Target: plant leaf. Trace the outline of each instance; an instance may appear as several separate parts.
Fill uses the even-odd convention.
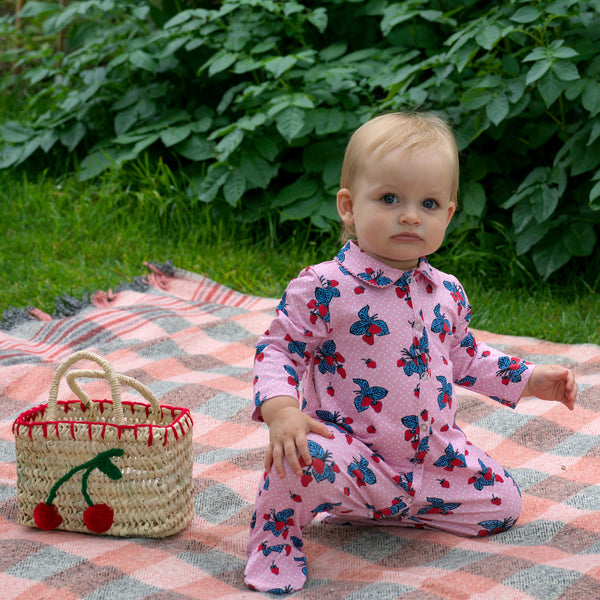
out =
[[[544,74],[537,84],[538,90],[544,101],[546,107],[550,107],[557,99],[560,95],[564,88],[564,86],[552,70],[550,70]]]
[[[214,156],[214,143],[207,140],[205,138],[198,135],[192,135],[182,142],[173,146],[176,152],[189,159],[195,161],[204,161]]]
[[[541,18],[541,12],[536,8],[531,6],[527,6],[519,9],[511,16],[510,15],[510,20],[523,24],[531,23]]]
[[[313,196],[317,191],[317,182],[304,176],[302,176],[293,183],[287,186],[280,191],[275,198],[272,204],[275,207],[282,207],[290,205],[298,200],[307,198]]]
[[[296,64],[298,59],[293,56],[280,56],[267,60],[264,64],[266,70],[273,74],[274,77],[278,79],[287,71]]]
[[[235,206],[240,198],[242,197],[246,189],[246,179],[240,168],[234,168],[224,184],[223,191],[225,199],[231,206]]]
[[[560,80],[565,81],[573,81],[580,78],[578,70],[576,66],[573,62],[565,60],[558,60],[552,64],[552,70]]]
[[[277,129],[287,142],[291,142],[303,129],[305,121],[305,111],[296,106],[289,106],[279,113],[276,123]]]
[[[16,121],[5,121],[0,128],[0,134],[3,140],[10,143],[20,143],[25,142],[34,135],[34,131],[30,128],[24,126],[20,123]]]
[[[150,55],[145,52],[141,50],[136,50],[128,57],[131,64],[137,67],[153,73],[156,73],[158,69],[158,64]]]
[[[572,255],[581,257],[590,255],[594,249],[597,239],[594,229],[593,223],[580,222],[570,223],[566,230],[563,239],[564,244]]]
[[[529,85],[533,83],[539,79],[550,69],[552,65],[551,61],[546,58],[535,62],[528,72],[526,76],[526,84]]]
[[[468,181],[462,188],[461,199],[460,203],[467,214],[477,217],[481,217],[485,211],[486,203],[486,195],[485,190],[479,182],[473,181]]]
[[[540,249],[533,251],[532,258],[537,271],[545,281],[549,276],[567,263],[571,257],[571,254],[560,238],[558,239],[555,238],[550,244],[546,245]]]
[[[509,102],[504,94],[498,94],[491,102],[486,105],[486,113],[489,119],[496,125],[502,122],[508,114],[509,110]]]

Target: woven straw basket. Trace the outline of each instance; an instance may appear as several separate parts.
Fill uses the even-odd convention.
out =
[[[72,355],[59,365],[51,384],[48,403],[22,413],[14,423],[17,463],[17,495],[20,524],[47,530],[54,529],[128,537],[134,536],[158,538],[176,534],[190,522],[194,514],[192,472],[193,459],[192,420],[188,409],[160,405],[150,390],[134,379],[116,373],[108,361],[93,353],[81,351]],[[104,378],[110,385],[112,400],[91,400],[78,384],[77,378]],[[150,403],[121,401],[121,383],[137,390]],[[63,374],[77,399],[57,401],[59,384]],[[66,370],[81,359],[92,360],[101,366],[102,370]]]

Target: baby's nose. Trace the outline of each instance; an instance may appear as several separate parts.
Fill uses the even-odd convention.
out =
[[[399,217],[399,222],[409,224],[415,224],[419,223],[419,217],[416,211],[412,209],[408,208],[402,212]]]

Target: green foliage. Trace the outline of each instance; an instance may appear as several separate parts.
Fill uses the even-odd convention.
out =
[[[32,179],[21,173],[0,172],[0,328],[10,323],[16,307],[35,306],[45,312],[59,314],[77,309],[97,289],[118,291],[121,281],[131,282],[145,271],[142,262],[171,260],[176,267],[202,273],[241,292],[276,298],[281,295],[289,280],[310,264],[330,259],[340,249],[336,234],[312,236],[305,222],[289,221],[276,228],[280,239],[270,239],[253,224],[236,222],[231,215],[215,220],[211,204],[191,206],[184,190],[177,187],[175,174],[165,165],[131,161],[121,171],[111,170],[90,181],[78,182],[74,173],[56,180],[45,174]],[[485,234],[486,246],[476,251],[466,238],[482,235],[481,229],[456,231],[444,250],[431,258],[435,266],[454,273],[460,278],[474,307],[473,327],[510,335],[524,335],[562,343],[600,343],[600,330],[596,324],[600,313],[600,295],[589,287],[584,277],[569,272],[559,287],[532,277],[524,287],[520,270],[494,266],[488,254],[502,249],[508,244],[503,233]],[[134,191],[126,184],[135,178],[139,182]]]
[[[336,219],[334,200],[343,150],[352,129],[376,113],[393,110],[431,109],[446,113],[455,129],[463,157],[461,212],[454,225],[456,232],[471,231],[480,235],[482,222],[487,224],[481,242],[488,245],[500,229],[508,233],[513,264],[535,269],[545,279],[567,264],[584,264],[596,248],[600,219],[600,59],[595,51],[600,39],[600,5],[597,0],[506,0],[494,4],[480,0],[368,0],[329,0],[319,3],[274,0],[168,1],[85,0],[72,2],[67,6],[29,0],[19,17],[47,37],[64,32],[69,46],[59,52],[48,44],[4,51],[4,61],[15,67],[2,80],[3,92],[21,96],[23,103],[20,118],[5,119],[1,129],[0,167],[6,168],[47,158],[64,163],[65,154],[73,157],[82,181],[145,156],[159,157],[182,175],[190,203],[208,203],[247,222],[309,220],[318,230],[330,230]],[[12,19],[5,17],[0,23],[5,35],[14,35]]]

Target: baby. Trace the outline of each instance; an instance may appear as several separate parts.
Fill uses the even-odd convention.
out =
[[[442,119],[430,114],[391,113],[374,118],[355,131],[346,150],[336,205],[348,240],[334,259],[305,269],[288,285],[269,330],[259,339],[255,363],[255,419],[265,421],[270,429],[270,443],[265,456],[265,475],[259,487],[249,541],[245,580],[252,589],[283,594],[301,589],[308,575],[301,530],[317,516],[327,522],[360,525],[388,525],[433,529],[466,536],[481,536],[506,530],[514,524],[522,510],[519,487],[501,465],[469,441],[455,422],[456,406],[455,385],[469,387],[513,409],[523,395],[560,402],[573,410],[577,389],[573,373],[563,366],[534,365],[477,342],[468,327],[472,311],[459,280],[432,267],[425,258],[439,249],[457,205],[458,152],[452,131]]]

